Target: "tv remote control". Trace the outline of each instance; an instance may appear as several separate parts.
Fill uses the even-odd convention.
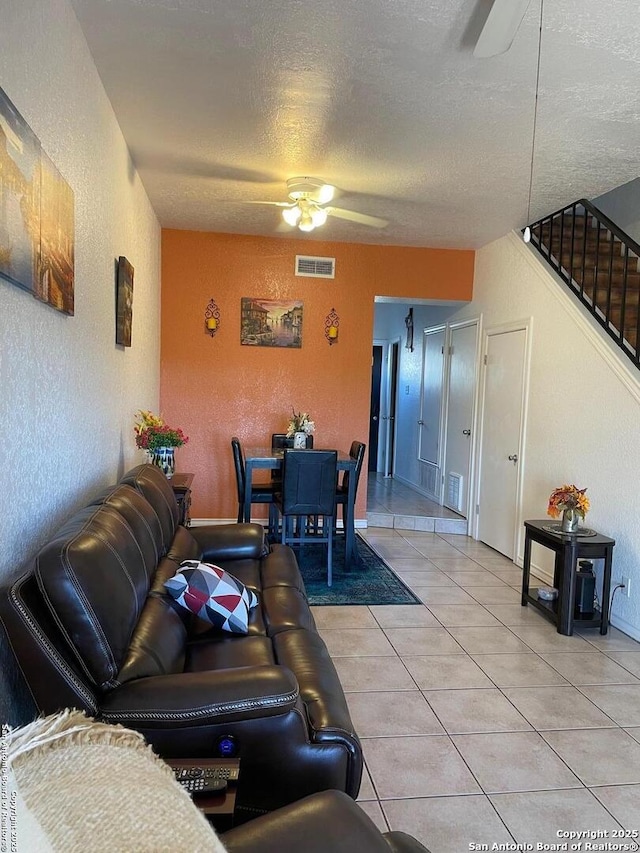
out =
[[[228,783],[237,781],[239,772],[237,767],[202,767],[195,766],[189,767],[173,768],[176,779],[190,794],[200,794],[221,793],[225,791]]]

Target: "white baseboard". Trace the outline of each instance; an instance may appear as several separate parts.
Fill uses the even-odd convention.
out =
[[[626,620],[617,616],[610,616],[610,624],[625,634],[637,641],[640,641],[640,632],[637,627],[634,626]]]

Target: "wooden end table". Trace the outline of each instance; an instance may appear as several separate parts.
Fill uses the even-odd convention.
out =
[[[173,477],[169,481],[177,500],[180,515],[178,523],[186,527],[190,526],[191,520],[190,516],[191,500],[191,486],[195,475],[192,473],[174,473]]]
[[[599,627],[601,635],[607,634],[610,586],[614,540],[598,533],[588,536],[549,531],[544,529],[553,523],[548,520],[531,520],[523,522],[526,529],[521,606],[533,605],[557,626],[558,633],[571,636],[574,625]],[[600,612],[596,609],[591,617],[577,618],[574,614],[576,591],[576,569],[578,558],[604,559],[603,588]],[[537,588],[529,590],[531,542],[536,542],[554,551],[555,555],[554,586],[558,591],[558,599],[554,601],[541,600],[537,596]]]

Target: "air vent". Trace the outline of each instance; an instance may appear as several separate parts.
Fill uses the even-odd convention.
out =
[[[462,475],[449,471],[447,485],[447,498],[446,505],[455,511],[462,512],[463,509],[461,505],[463,486],[463,479]]]
[[[306,256],[301,256],[297,255],[295,259],[295,276],[312,277],[335,279],[335,258],[330,258]]]

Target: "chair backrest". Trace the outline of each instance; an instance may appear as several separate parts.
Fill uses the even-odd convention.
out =
[[[235,470],[238,496],[238,500],[240,503],[244,502],[246,478],[240,442],[237,437],[232,437],[231,441]]]
[[[356,494],[366,449],[366,445],[356,440],[352,442],[349,454],[352,459],[356,462],[353,474],[355,482],[354,485],[354,495]],[[346,471],[344,474],[342,484],[342,489],[346,491],[349,484],[350,471]]]
[[[285,449],[283,461],[283,511],[285,515],[322,515],[333,516],[335,512],[335,489],[337,470],[337,452],[324,450],[299,450]]]
[[[277,433],[273,433],[272,438],[271,447],[280,449],[285,448],[293,448],[293,437],[289,437],[285,434]],[[313,435],[307,435],[306,440],[306,449],[313,449]]]

